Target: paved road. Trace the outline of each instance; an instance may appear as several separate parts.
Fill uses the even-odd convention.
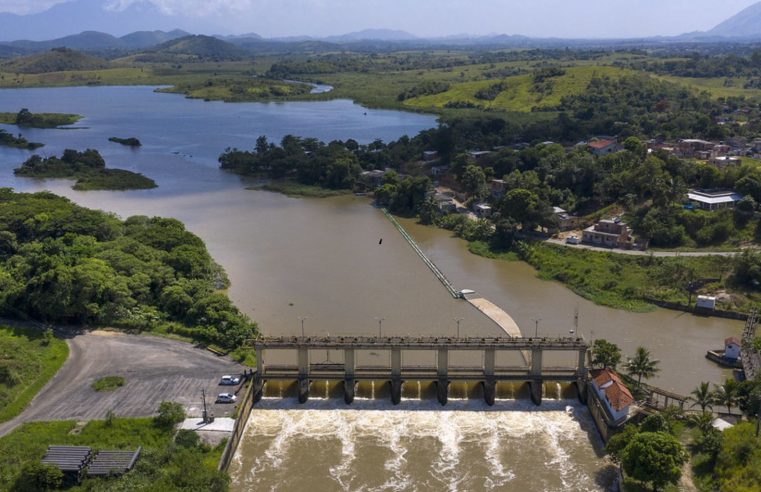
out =
[[[8,422],[0,424],[0,437],[22,423],[31,421],[103,419],[110,409],[118,416],[141,417],[153,415],[162,399],[183,404],[189,416],[200,416],[202,412],[201,389],[206,390],[210,411],[221,417],[232,413],[233,405],[214,405],[213,401],[217,393],[231,391],[237,388],[218,386],[219,377],[224,374],[239,374],[244,368],[225,357],[220,357],[182,342],[151,336],[139,336],[108,332],[94,332],[75,336],[69,340],[70,356],[59,371],[20,415]],[[112,392],[96,392],[90,386],[96,379],[111,375],[125,377],[125,385]]]
[[[670,251],[650,251],[628,250],[605,248],[587,245],[585,244],[571,245],[560,239],[545,239],[547,243],[558,245],[574,249],[581,249],[625,255],[636,256],[673,257],[697,257],[714,256],[731,257],[740,253],[739,251],[727,252],[696,251],[692,252]]]

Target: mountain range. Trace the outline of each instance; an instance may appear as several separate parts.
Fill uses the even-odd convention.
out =
[[[201,21],[169,16],[148,1],[132,2],[126,9],[118,11],[103,9],[103,0],[74,0],[56,5],[47,11],[31,15],[0,14],[0,58],[4,58],[43,51],[58,47],[100,52],[141,50],[186,36],[191,32],[207,32],[218,27],[210,24],[198,25]],[[253,52],[277,49],[278,45],[289,44],[289,48],[330,50],[338,45],[371,46],[378,42],[423,47],[436,45],[453,46],[503,46],[507,47],[584,46],[608,44],[687,42],[713,42],[725,40],[761,40],[761,1],[721,23],[710,31],[688,33],[680,36],[631,39],[574,39],[532,38],[524,36],[499,34],[483,36],[460,35],[436,38],[419,38],[407,32],[387,29],[369,29],[341,35],[318,38],[306,36],[266,39],[254,33],[218,36],[219,39]],[[166,32],[157,27],[175,23],[185,24],[172,31]],[[73,25],[66,19],[87,19],[85,24]],[[78,34],[70,34],[73,28],[86,29]],[[118,33],[119,37],[105,32]]]

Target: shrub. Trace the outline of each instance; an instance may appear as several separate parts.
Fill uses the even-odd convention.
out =
[[[186,415],[184,409],[181,404],[173,402],[162,401],[159,406],[157,415],[154,418],[154,423],[158,426],[164,428],[170,428],[184,420]]]

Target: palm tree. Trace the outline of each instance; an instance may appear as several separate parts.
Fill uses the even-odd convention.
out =
[[[643,378],[648,379],[652,377],[660,371],[658,367],[659,361],[651,358],[650,352],[645,347],[637,347],[634,358],[628,358],[627,362],[625,366],[626,370],[629,375],[638,377],[637,383],[638,389],[641,385],[641,381]]]
[[[738,403],[739,389],[737,382],[733,379],[726,379],[725,383],[721,385],[715,385],[714,398],[714,402],[718,405],[726,407],[729,414],[731,414],[731,407]]]
[[[701,432],[704,435],[708,434],[713,429],[713,425],[714,417],[712,413],[706,412],[701,413],[690,416],[690,420]]]
[[[705,413],[707,408],[712,408],[712,404],[714,401],[714,395],[710,388],[710,384],[707,382],[701,382],[699,386],[690,393],[692,395],[687,399],[692,402],[693,407],[697,405],[701,407],[701,411]]]

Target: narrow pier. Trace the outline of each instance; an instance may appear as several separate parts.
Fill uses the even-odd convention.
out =
[[[478,294],[465,294],[463,297],[466,301],[481,312],[496,324],[511,338],[522,338],[523,336],[517,324],[511,316],[501,308],[485,298],[474,296]],[[530,353],[522,349],[521,353],[527,364],[530,360]]]
[[[454,298],[460,298],[460,294],[455,289],[451,283],[435,264],[429,259],[411,236],[395,218],[389,213],[387,209],[383,208],[382,211],[387,218],[401,234],[404,239],[408,242],[413,249],[434,274],[436,277]]]

